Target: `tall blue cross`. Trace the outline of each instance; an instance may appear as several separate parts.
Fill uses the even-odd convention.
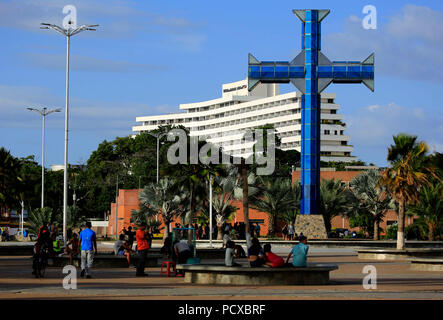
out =
[[[321,21],[329,14],[331,10],[292,10],[302,22],[302,51],[291,62],[283,61],[259,61],[249,53],[248,84],[249,92],[259,83],[291,83],[302,93],[301,100],[301,184],[302,188],[301,205],[301,214],[319,214],[320,182],[320,136],[321,92],[331,83],[364,83],[370,90],[374,92],[374,53],[362,62],[356,61],[337,61],[331,62],[326,56],[321,53]]]

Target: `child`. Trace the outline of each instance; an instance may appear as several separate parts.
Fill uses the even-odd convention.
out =
[[[271,252],[271,245],[269,244],[265,244],[264,247],[264,253],[265,263],[267,266],[274,267],[280,267],[284,266],[285,262],[284,262],[283,258],[280,257]]]
[[[235,245],[234,241],[230,240],[229,240],[226,245],[225,258],[225,264],[227,267],[240,266],[240,265],[234,262],[234,255]]]

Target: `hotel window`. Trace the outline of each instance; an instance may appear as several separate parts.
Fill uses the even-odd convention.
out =
[[[330,130],[324,130],[324,134],[326,135],[330,135]]]

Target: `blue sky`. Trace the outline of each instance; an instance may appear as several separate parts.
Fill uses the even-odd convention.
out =
[[[112,0],[101,1],[17,0],[0,0],[0,120],[0,144],[17,156],[35,155],[37,161],[41,161],[41,117],[26,110],[28,106],[64,107],[65,73],[65,39],[54,31],[38,29],[40,21],[62,25],[64,4],[76,5],[79,24],[101,24],[96,32],[84,32],[73,37],[71,43],[71,86],[69,163],[84,163],[103,140],[131,134],[136,116],[151,115],[178,111],[178,104],[214,99],[221,95],[221,84],[242,79],[247,75],[247,53],[252,52],[259,60],[290,60],[300,51],[300,22],[291,9],[316,8],[331,8],[331,13],[323,22],[323,52],[332,60],[362,60],[374,51],[376,56],[376,86],[374,94],[363,85],[332,85],[325,91],[336,93],[352,144],[355,148],[354,155],[364,161],[385,166],[386,148],[392,143],[392,135],[403,132],[417,135],[429,144],[431,151],[443,152],[443,100],[439,96],[443,90],[443,3],[435,1],[273,1],[134,1]],[[63,163],[64,129],[64,114],[58,112],[47,117],[46,165]],[[370,4],[377,8],[377,30],[362,29],[363,7]],[[282,92],[295,90],[291,85],[283,85]]]

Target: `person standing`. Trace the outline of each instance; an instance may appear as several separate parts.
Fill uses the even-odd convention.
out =
[[[136,271],[136,276],[139,277],[148,276],[148,274],[144,272],[147,257],[149,246],[149,235],[146,231],[147,224],[145,223],[141,223],[139,228],[136,233],[137,249],[139,259]]]
[[[92,225],[89,220],[86,224],[86,228],[80,232],[79,239],[81,242],[81,272],[80,277],[84,277],[86,273],[86,278],[91,278],[91,271],[93,264],[94,254],[97,254],[96,233],[91,229]]]
[[[294,227],[292,223],[291,222],[288,226],[288,240],[294,240]]]
[[[261,229],[259,224],[257,221],[255,229],[256,231],[256,237],[259,238],[260,236],[260,229]]]

